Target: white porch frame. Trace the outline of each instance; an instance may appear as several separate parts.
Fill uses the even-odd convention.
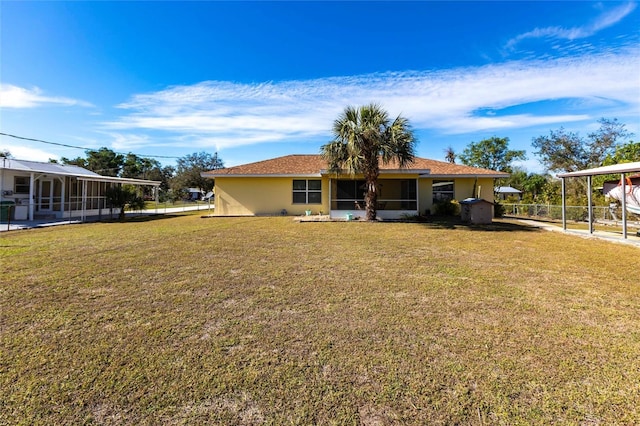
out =
[[[356,199],[334,199],[332,192],[332,181],[343,180],[346,178],[329,178],[329,204],[330,208],[329,213],[330,218],[346,218],[348,217],[362,219],[366,218],[366,210],[355,208]],[[387,220],[399,219],[405,216],[413,216],[418,214],[420,210],[419,199],[419,179],[417,176],[415,179],[415,190],[416,196],[415,200],[403,199],[379,199],[378,202],[393,202],[414,201],[416,204],[416,209],[405,209],[397,210],[377,209],[376,213],[378,219]],[[354,202],[354,208],[345,210],[339,209],[332,209],[331,206],[338,201]],[[386,179],[382,177],[378,180],[396,180],[394,179]],[[414,179],[414,178],[409,177],[406,179]]]

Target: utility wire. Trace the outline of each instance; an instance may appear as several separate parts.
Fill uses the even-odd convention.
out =
[[[95,149],[54,142],[24,137],[0,132],[0,135],[22,140],[37,142],[47,144],[64,147],[76,149],[81,149],[87,151],[96,151]],[[177,159],[182,157],[171,156],[153,155],[141,155],[133,154],[143,158],[154,158]],[[131,152],[127,153],[114,151],[114,153],[123,155],[132,154]]]

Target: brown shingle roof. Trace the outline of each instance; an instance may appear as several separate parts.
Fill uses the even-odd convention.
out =
[[[304,175],[319,174],[323,170],[327,170],[327,164],[319,154],[314,155],[290,155],[222,169],[205,172],[204,175],[209,177],[226,176],[256,176],[279,175]],[[413,164],[403,170],[414,170],[418,171],[429,170],[431,175],[451,175],[480,176],[484,175],[496,177],[503,176],[507,178],[508,174],[485,169],[422,158],[416,157]],[[396,162],[380,166],[381,171],[399,170]]]

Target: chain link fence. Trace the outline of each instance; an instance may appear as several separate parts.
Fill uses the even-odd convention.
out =
[[[562,206],[558,205],[544,204],[515,204],[501,203],[504,208],[504,215],[509,216],[536,218],[536,217],[555,220],[562,220]],[[595,221],[610,222],[622,221],[622,212],[620,207],[616,205],[611,206],[593,206],[593,216]],[[588,206],[566,206],[566,213],[567,220],[582,222],[588,222]],[[628,213],[626,218],[630,222],[635,222],[640,223],[640,216]]]

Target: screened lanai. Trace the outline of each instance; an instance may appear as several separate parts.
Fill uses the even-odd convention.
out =
[[[84,221],[87,216],[101,216],[110,214],[112,210],[106,196],[107,189],[113,186],[126,184],[130,185],[151,187],[157,201],[159,182],[155,181],[104,176],[77,166],[4,158],[0,160],[0,203],[10,203],[12,220],[32,221],[42,217],[61,219],[74,217]]]

